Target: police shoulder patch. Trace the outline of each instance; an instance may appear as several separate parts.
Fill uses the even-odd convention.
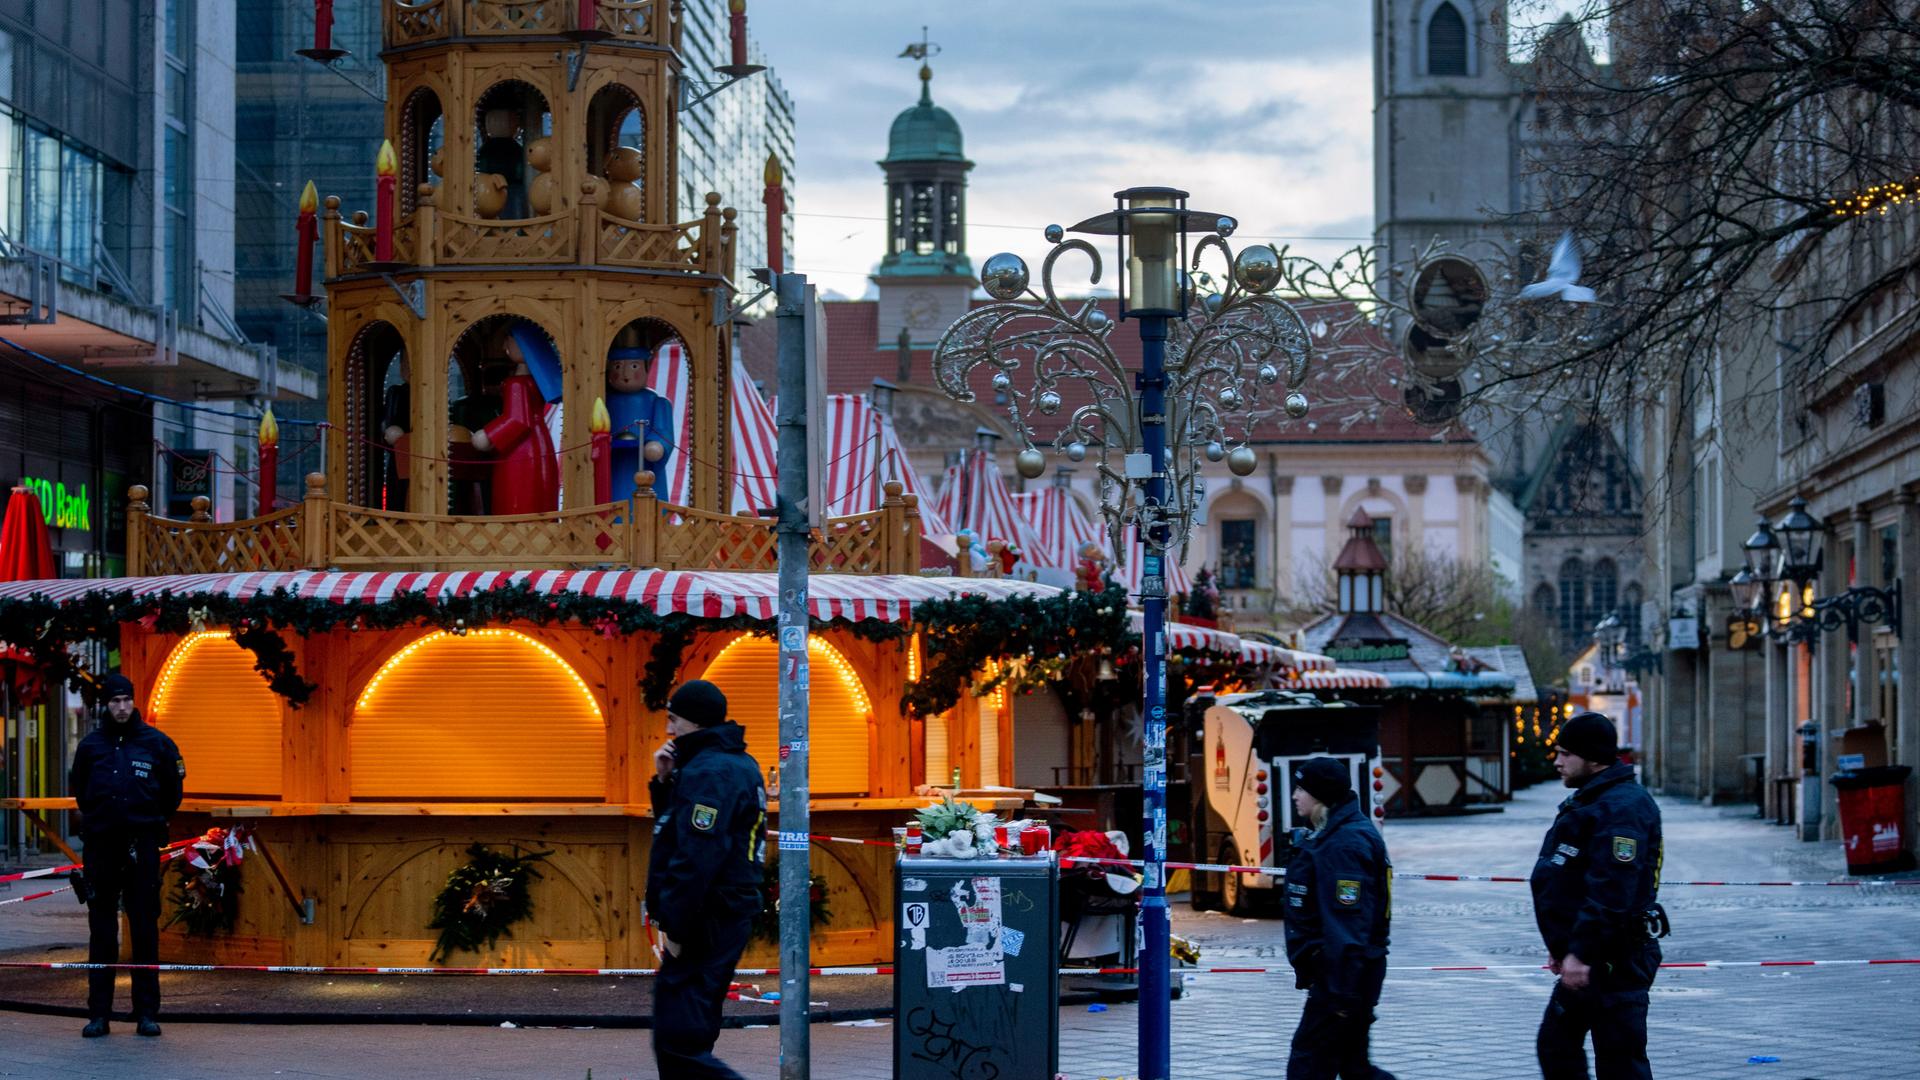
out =
[[[1353,879],[1336,879],[1336,899],[1341,905],[1348,906],[1356,905],[1359,901],[1361,892],[1361,881]]]
[[[186,774],[186,768],[183,757],[177,760],[177,767],[179,776],[184,778]]]
[[[711,831],[717,818],[717,809],[711,806],[696,803],[693,807],[690,822],[693,828],[700,831]]]
[[[1621,836],[1615,836],[1612,840],[1612,850],[1613,856],[1617,861],[1625,863],[1634,861],[1637,855],[1637,838]]]

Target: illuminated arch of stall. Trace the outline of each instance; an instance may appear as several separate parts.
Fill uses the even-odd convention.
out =
[[[550,647],[519,631],[489,627],[460,634],[437,630],[412,642],[385,661],[358,696],[350,720],[351,798],[373,800],[429,799],[599,801],[606,797],[606,726],[601,707],[581,675]]]
[[[188,768],[185,793],[197,797],[242,796],[277,797],[283,792],[282,702],[255,668],[254,654],[233,641],[231,633],[222,629],[189,633],[168,655],[148,702],[147,719],[174,739]]]
[[[869,746],[873,709],[862,680],[846,657],[823,638],[808,636],[811,684],[809,703],[809,783],[813,795],[861,795],[870,791]],[[727,644],[707,667],[703,677],[719,686],[728,697],[728,717],[747,729],[749,750],[766,770],[775,764],[778,735],[779,648],[772,638],[744,634]]]

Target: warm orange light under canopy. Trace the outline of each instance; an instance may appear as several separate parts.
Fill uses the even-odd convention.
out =
[[[809,780],[813,795],[861,795],[870,791],[869,759],[871,704],[859,675],[840,652],[819,637],[809,637],[810,684],[809,713]],[[777,765],[778,725],[779,648],[771,638],[744,635],[729,643],[708,667],[703,677],[719,686],[727,696],[729,717],[747,729],[749,750],[765,770]]]
[[[149,700],[146,718],[174,739],[189,769],[184,788],[189,796],[222,796],[279,797],[283,791],[282,702],[255,668],[254,654],[235,643],[227,630],[198,632],[188,635],[169,654]]]
[[[598,801],[606,798],[606,726],[599,704],[583,679],[552,649],[520,631],[482,628],[459,635],[440,630],[415,640],[384,663],[357,698],[350,721],[351,798],[366,800],[415,800],[432,799]]]

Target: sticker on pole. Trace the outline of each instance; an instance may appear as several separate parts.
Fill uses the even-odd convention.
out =
[[[929,905],[923,901],[903,904],[901,924],[909,933],[909,948],[915,951],[925,950],[927,926],[929,920]]]
[[[1005,984],[1001,880],[996,877],[977,877],[954,882],[948,894],[965,940],[962,944],[927,949],[927,984],[930,989],[949,988],[957,992],[969,986],[1000,985]]]

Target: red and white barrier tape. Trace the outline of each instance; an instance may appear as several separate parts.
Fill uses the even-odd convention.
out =
[[[0,900],[0,906],[25,902],[71,891],[72,886],[62,886],[57,888],[13,898]]]
[[[8,874],[0,876],[0,883],[34,879],[70,873],[84,868],[84,864],[77,863],[61,866],[42,868]],[[163,861],[184,857],[192,846],[207,840],[210,834],[204,833],[198,836],[170,843],[159,850]]]
[[[246,972],[277,974],[471,976],[547,976],[648,977],[658,975],[658,968],[538,968],[306,966],[294,965],[99,964],[84,962],[0,962],[0,969],[25,969],[59,971],[144,970],[173,973]],[[1709,970],[1752,968],[1920,966],[1920,957],[1908,958],[1772,960],[1749,961],[1676,961],[1663,963],[1660,968]],[[1445,972],[1546,971],[1545,964],[1489,965],[1389,965],[1389,971]],[[1200,968],[1174,968],[1175,975],[1257,974],[1262,975],[1292,975],[1292,967],[1248,967],[1216,966]],[[895,973],[890,965],[809,968],[811,976],[889,976]],[[1135,967],[1079,967],[1058,969],[1058,975],[1102,975],[1138,973]],[[737,976],[778,977],[779,969],[745,968],[735,970]],[[735,1000],[760,1000],[750,996],[738,996]],[[756,990],[750,984],[733,984]]]
[[[1920,886],[1920,879],[1896,879],[1892,880],[1757,881],[1715,880],[1662,880],[1661,886],[1778,887],[1847,887]],[[1522,876],[1414,873],[1394,870],[1391,877],[1403,881],[1527,883],[1529,878]],[[1162,864],[1166,869],[1221,873],[1232,872],[1285,877],[1285,868],[1274,867],[1166,861]],[[1061,856],[1061,864],[1102,865],[1139,869],[1144,867],[1143,860],[1117,859],[1077,856]],[[835,843],[896,848],[895,840],[845,837],[812,833],[809,838],[816,843]],[[769,830],[769,835],[777,835],[776,830]]]

